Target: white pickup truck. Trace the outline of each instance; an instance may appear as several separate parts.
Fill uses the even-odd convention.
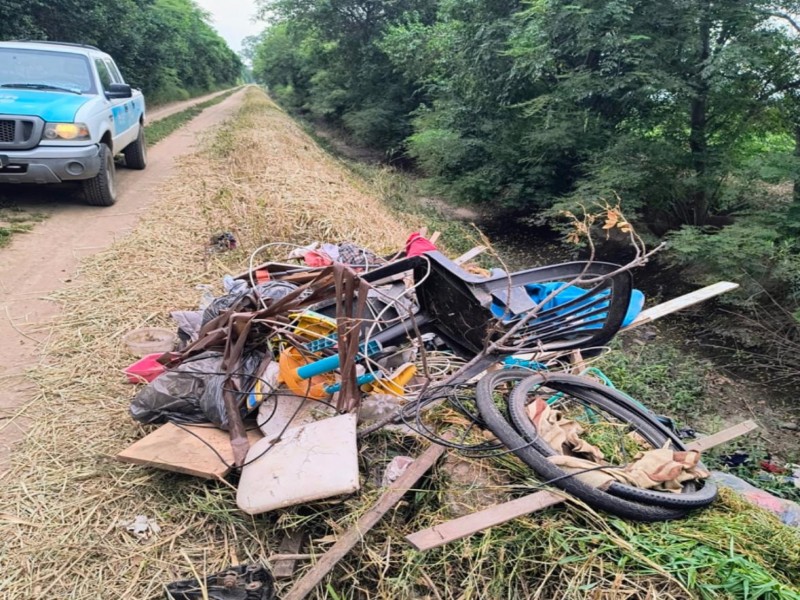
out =
[[[46,42],[0,42],[0,184],[27,183],[43,184],[80,181],[88,204],[103,206],[113,205],[117,197],[114,155],[123,154],[126,167],[143,170],[147,163],[144,133],[145,105],[143,94],[126,84],[112,58],[94,47],[80,45]]]

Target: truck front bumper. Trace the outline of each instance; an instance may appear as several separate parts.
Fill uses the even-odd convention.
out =
[[[10,151],[0,150],[0,183],[30,183],[43,184],[94,178],[99,173],[101,166],[98,144],[93,145],[69,147],[63,146],[41,146],[27,151]]]

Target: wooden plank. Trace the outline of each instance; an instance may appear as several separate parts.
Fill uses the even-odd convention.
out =
[[[320,583],[325,576],[363,537],[403,496],[433,465],[444,453],[444,447],[434,444],[427,448],[425,452],[416,459],[398,479],[389,486],[374,506],[367,511],[357,522],[354,526],[344,533],[330,549],[321,558],[292,588],[283,598],[283,600],[302,600]]]
[[[472,260],[484,252],[488,249],[486,246],[481,245],[475,247],[453,260],[454,264],[461,265]]]
[[[298,556],[305,536],[305,531],[302,529],[297,529],[287,533],[279,546],[278,551],[279,555],[293,555]],[[285,558],[272,561],[270,568],[272,575],[277,579],[292,578],[298,558]]]
[[[742,436],[760,427],[754,420],[749,420],[728,428],[714,434],[703,437],[692,442],[686,445],[691,450],[697,450],[702,452]]]
[[[435,245],[440,237],[441,236],[441,232],[439,231],[435,231],[431,236],[429,239],[430,242]]]
[[[548,491],[541,491],[458,518],[443,523],[411,534],[405,538],[415,549],[423,551],[438,547],[452,541],[464,538],[493,526],[501,524],[510,520],[564,502],[564,497]]]
[[[705,287],[644,310],[639,314],[635,320],[620,331],[625,331],[653,321],[674,312],[705,301],[711,298],[739,287],[737,283],[723,281]]]
[[[565,497],[548,491],[539,491],[502,504],[495,505],[483,510],[436,525],[430,528],[413,533],[404,538],[419,551],[426,551],[469,536],[488,528],[548,507],[553,506],[565,501]],[[758,427],[754,421],[747,421],[687,444],[687,449],[703,451],[736,438],[749,432]]]
[[[216,479],[226,476],[230,470],[213,451],[216,450],[228,464],[233,464],[233,455],[228,432],[211,426],[193,426],[183,425],[179,427],[171,423],[167,423],[117,454],[115,458],[123,462],[148,466],[170,471],[211,479]],[[262,437],[259,431],[250,431],[247,437],[252,444]]]

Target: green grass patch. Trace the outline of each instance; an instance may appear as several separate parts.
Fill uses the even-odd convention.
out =
[[[617,388],[656,411],[690,424],[708,413],[706,404],[704,383],[708,368],[698,357],[683,351],[665,339],[654,340],[642,345],[632,343],[624,345],[618,338],[611,345],[612,350],[596,364],[610,379]]]
[[[35,224],[43,220],[47,216],[41,213],[27,211],[16,206],[5,204],[0,199],[0,247],[7,245],[14,234],[29,232]]]
[[[427,224],[429,234],[440,230],[442,240],[436,244],[445,248],[455,255],[461,254],[483,243],[476,229],[464,222],[452,218],[434,205],[426,204],[420,182],[406,174],[389,167],[384,167],[361,164],[354,164],[351,168],[361,177],[370,183],[388,208],[394,213],[400,215],[410,215]]]
[[[235,88],[206,101],[194,105],[184,110],[148,124],[145,128],[148,144],[153,145],[157,143],[190,121],[201,113],[206,109],[223,101],[240,88]]]

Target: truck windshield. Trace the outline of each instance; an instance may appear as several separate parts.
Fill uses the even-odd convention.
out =
[[[96,93],[88,58],[82,55],[74,53],[26,49],[0,48],[0,88],[17,88],[59,91],[68,91],[76,93]]]

